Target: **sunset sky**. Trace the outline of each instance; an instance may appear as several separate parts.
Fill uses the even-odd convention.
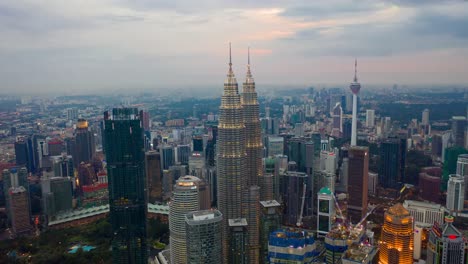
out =
[[[227,71],[228,55],[228,43],[232,42],[234,71],[240,83],[245,76],[247,57],[247,46],[251,47],[252,71],[258,85],[274,85],[345,84],[353,79],[354,58],[358,58],[360,82],[372,84],[468,84],[468,1],[443,1],[409,1],[397,0],[323,1],[311,0],[297,1],[255,0],[249,1],[207,0],[167,1],[145,0],[59,0],[36,1],[2,0],[0,4],[0,91],[84,91],[140,88],[165,89],[173,87],[186,88],[222,85]]]

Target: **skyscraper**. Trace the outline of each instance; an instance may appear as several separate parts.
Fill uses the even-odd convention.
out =
[[[190,145],[178,145],[176,151],[177,149],[177,162],[183,165],[188,165],[189,161],[190,153],[191,155],[191,150]]]
[[[465,184],[464,177],[461,176],[457,174],[450,174],[449,177],[447,189],[447,194],[446,207],[448,210],[457,212],[463,210],[464,205],[465,193]]]
[[[217,210],[203,210],[188,213],[185,215],[186,231],[187,259],[186,263],[191,264],[218,263],[222,263],[222,246],[221,242],[222,218],[222,214]]]
[[[357,138],[357,97],[361,88],[361,86],[357,78],[357,59],[355,62],[355,74],[353,82],[350,84],[350,88],[353,94],[353,98],[352,119],[352,125],[351,142],[351,146],[356,146]]]
[[[371,128],[373,128],[375,125],[375,110],[371,109],[367,109],[369,110],[366,110],[366,127]]]
[[[409,264],[413,263],[413,242],[414,238],[413,231],[413,218],[407,209],[405,209],[401,203],[398,203],[391,207],[385,212],[381,238],[379,259],[379,263],[384,264],[391,264],[395,263],[404,264]]]
[[[17,187],[11,187],[9,190],[9,196],[10,206],[9,206],[13,231],[15,235],[19,235],[27,233],[32,231],[32,226],[30,222],[30,215],[29,194],[23,186]]]
[[[450,216],[445,216],[445,224],[441,226],[438,222],[434,223],[430,232],[429,237],[427,249],[427,264],[444,264],[461,263],[465,263],[466,251],[465,247],[466,241],[461,232],[453,226],[454,217]]]
[[[330,230],[332,226],[332,220],[335,215],[335,208],[333,200],[333,195],[330,189],[325,187],[318,192],[317,217],[317,236],[325,236]]]
[[[163,170],[168,170],[170,166],[174,165],[175,163],[175,154],[174,147],[170,145],[161,145],[159,150],[161,157],[161,166]]]
[[[249,194],[249,202],[247,207],[249,211],[247,216],[249,235],[249,263],[259,263],[259,234],[260,210],[259,205],[260,199],[264,200],[272,197],[260,197],[260,193],[257,186],[267,183],[262,177],[263,168],[262,167],[263,148],[261,138],[261,126],[259,118],[259,104],[257,100],[257,94],[255,90],[255,82],[250,69],[250,53],[248,50],[248,59],[246,79],[243,85],[241,100],[243,120],[245,127],[246,161],[246,173],[248,178]]]
[[[148,253],[146,237],[147,207],[145,189],[145,181],[143,128],[137,108],[114,108],[111,115],[107,112],[104,113],[104,126],[105,148],[107,164],[109,191],[110,219],[112,227],[112,251],[113,263],[147,263]]]
[[[172,199],[170,206],[169,219],[170,241],[171,259],[171,263],[178,264],[183,264],[187,263],[186,227],[185,220],[185,215],[190,212],[200,210],[200,194],[199,189],[200,179],[193,176],[182,176],[176,183],[174,187]]]
[[[223,215],[223,263],[228,263],[228,259],[232,260],[231,252],[229,248],[228,242],[233,240],[229,231],[228,221],[242,218],[244,210],[247,210],[244,200],[248,197],[248,185],[249,181],[245,164],[247,164],[246,157],[246,148],[245,129],[241,101],[238,89],[238,85],[232,69],[232,62],[230,53],[229,68],[228,73],[224,85],[224,92],[221,99],[221,104],[219,112],[218,138],[217,141],[217,173],[218,193],[217,197],[218,203],[218,208]]]
[[[379,183],[382,187],[387,188],[397,188],[399,187],[398,183],[401,183],[403,180],[400,174],[401,173],[400,166],[400,144],[399,140],[395,139],[390,139],[381,143],[380,148],[380,153],[379,176]]]
[[[147,190],[150,203],[162,202],[163,198],[162,196],[163,192],[162,187],[162,179],[161,158],[160,153],[156,151],[149,151],[145,153],[145,165],[147,181]]]
[[[348,193],[349,197],[348,202],[348,213],[351,218],[352,222],[358,222],[360,218],[364,216],[367,212],[368,196],[368,166],[369,162],[368,147],[362,147],[356,146],[350,148],[348,152]]]
[[[422,113],[422,117],[421,122],[422,125],[429,125],[429,113],[430,113],[429,109],[424,109]]]
[[[84,119],[78,119],[76,126],[74,144],[73,143],[74,148],[72,154],[76,168],[81,162],[90,162],[95,153],[95,144],[93,132],[89,131],[88,125],[88,121]]]
[[[332,132],[332,136],[334,136],[340,138],[342,134],[343,130],[343,113],[341,105],[341,103],[336,103],[336,104],[333,109],[332,113],[333,125]]]
[[[457,162],[456,173],[464,178],[465,183],[468,183],[468,154],[462,154],[458,156]],[[465,200],[468,196],[468,184],[465,184]]]
[[[467,120],[465,116],[453,116],[452,119],[452,133],[454,141],[454,146],[457,146],[463,148],[465,147],[465,141],[466,137],[465,135],[467,127]]]

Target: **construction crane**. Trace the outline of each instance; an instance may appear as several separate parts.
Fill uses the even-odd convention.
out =
[[[339,214],[339,216],[342,220],[346,220],[345,219],[343,215],[340,207],[336,197],[334,193],[332,191],[332,196],[334,200],[334,202]]]
[[[304,207],[305,202],[306,188],[306,183],[304,183],[303,186],[303,193],[301,205],[301,209],[299,217],[296,224],[298,227],[302,226],[303,222],[302,222]]]

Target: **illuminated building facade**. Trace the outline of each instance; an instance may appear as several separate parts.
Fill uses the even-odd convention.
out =
[[[110,220],[112,227],[112,253],[113,263],[147,263],[148,259],[148,251],[146,238],[147,234],[147,202],[145,190],[146,180],[145,181],[143,128],[137,108],[114,108],[111,115],[108,111],[104,113],[104,127],[105,149],[107,164],[109,194],[110,216]]]
[[[442,227],[437,221],[433,226],[430,232],[428,245],[427,250],[427,264],[444,264],[461,263],[465,263],[466,259],[466,242],[461,232],[452,225],[454,218],[451,216],[445,216],[445,223]]]
[[[259,242],[260,216],[260,208],[259,204],[260,200],[268,200],[272,199],[272,194],[264,191],[260,191],[257,186],[262,186],[266,190],[272,190],[268,185],[272,185],[272,182],[263,178],[263,166],[262,162],[263,152],[263,147],[261,137],[261,126],[259,116],[259,104],[257,98],[257,94],[255,90],[255,82],[250,69],[250,52],[248,52],[248,59],[246,79],[243,85],[241,100],[243,120],[245,126],[246,160],[246,172],[248,179],[249,192],[248,215],[247,219],[248,223],[249,239],[249,263],[259,263],[259,252],[260,246]]]
[[[245,128],[240,95],[239,94],[237,81],[232,70],[232,63],[230,57],[229,70],[224,85],[224,92],[221,99],[221,105],[219,111],[219,117],[217,145],[217,177],[218,193],[217,197],[218,207],[223,216],[223,253],[224,259],[223,263],[228,263],[228,259],[232,261],[232,252],[227,250],[233,246],[228,245],[232,238],[229,232],[228,220],[237,219],[244,217],[247,211],[246,202],[249,196],[248,191],[248,184],[249,182],[246,165],[246,149]]]
[[[379,259],[379,264],[391,264],[395,263],[404,264],[409,264],[413,263],[413,218],[407,209],[405,209],[401,203],[398,203],[388,209],[384,216],[384,222],[382,230]]]
[[[171,263],[178,264],[183,264],[187,263],[186,230],[185,217],[187,213],[200,210],[200,196],[199,189],[200,179],[193,176],[184,176],[177,181],[174,187],[172,199],[170,206],[169,219],[170,241]]]

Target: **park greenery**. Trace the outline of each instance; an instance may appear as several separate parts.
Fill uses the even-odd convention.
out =
[[[0,263],[36,263],[53,264],[58,263],[111,263],[111,242],[112,228],[107,217],[90,224],[86,225],[57,230],[48,230],[35,237],[22,237],[11,240],[0,241]],[[157,219],[150,219],[148,222],[148,244],[154,249],[159,250],[164,249],[165,245],[161,240],[167,243],[168,233],[168,225],[162,223]],[[88,252],[84,252],[81,248],[74,254],[67,253],[71,247],[78,244],[83,245],[89,245],[97,248]]]

